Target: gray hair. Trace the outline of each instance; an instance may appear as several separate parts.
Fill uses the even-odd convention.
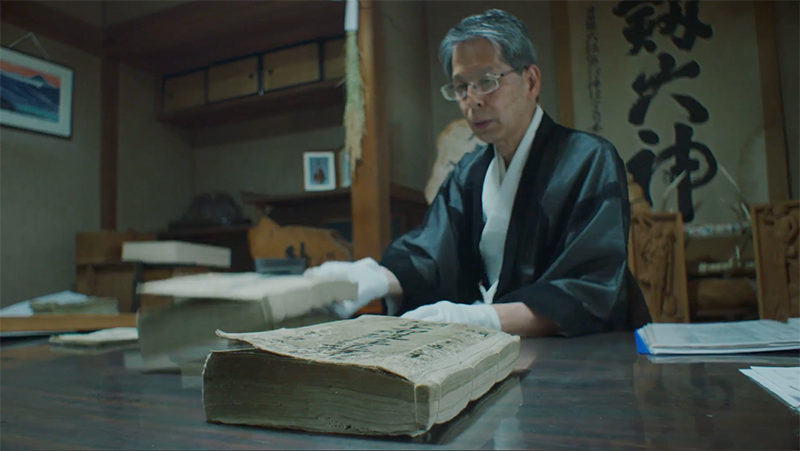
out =
[[[453,50],[456,44],[478,38],[484,38],[491,42],[500,55],[501,59],[515,70],[519,70],[536,63],[537,59],[535,50],[524,23],[516,17],[504,11],[496,9],[492,9],[479,14],[466,17],[457,25],[450,29],[440,44],[439,59],[448,78],[452,78],[452,58]]]

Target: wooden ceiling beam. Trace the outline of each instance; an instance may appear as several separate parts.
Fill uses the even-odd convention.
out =
[[[11,1],[5,0],[0,3],[0,20],[4,22],[34,33],[60,42],[96,56],[102,56],[103,42],[103,30],[93,25],[35,1]]]

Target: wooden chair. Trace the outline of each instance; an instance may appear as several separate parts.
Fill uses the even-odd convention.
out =
[[[798,238],[800,226],[800,201],[794,200],[770,204],[754,205],[751,209],[756,259],[759,317],[763,319],[786,320],[787,318],[800,316],[800,267],[798,260],[800,245]]]
[[[674,213],[655,213],[639,211],[632,215],[629,239],[629,267],[634,278],[638,283],[646,302],[652,322],[688,323],[690,319],[684,251],[683,226],[680,214]]]

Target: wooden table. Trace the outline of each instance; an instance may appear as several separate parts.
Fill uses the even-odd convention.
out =
[[[21,344],[4,342],[0,348],[0,449],[96,448],[113,449],[277,448],[394,449],[429,448],[470,448],[621,449],[625,448],[718,449],[799,449],[800,419],[789,408],[737,370],[752,365],[800,366],[798,353],[727,357],[715,362],[697,363],[684,359],[677,362],[655,362],[636,354],[631,333],[560,339],[523,340],[519,371],[452,421],[419,438],[371,438],[314,434],[205,423],[198,375],[193,384],[179,374],[146,373],[124,366],[139,352],[135,349],[92,356],[56,354],[42,340]]]

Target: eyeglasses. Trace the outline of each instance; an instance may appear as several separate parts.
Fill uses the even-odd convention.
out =
[[[441,87],[441,91],[444,98],[450,101],[462,100],[468,96],[468,89],[471,85],[478,95],[485,95],[495,91],[499,88],[500,78],[516,70],[512,69],[503,73],[497,74],[487,74],[475,83],[467,82],[469,83],[447,84]]]

